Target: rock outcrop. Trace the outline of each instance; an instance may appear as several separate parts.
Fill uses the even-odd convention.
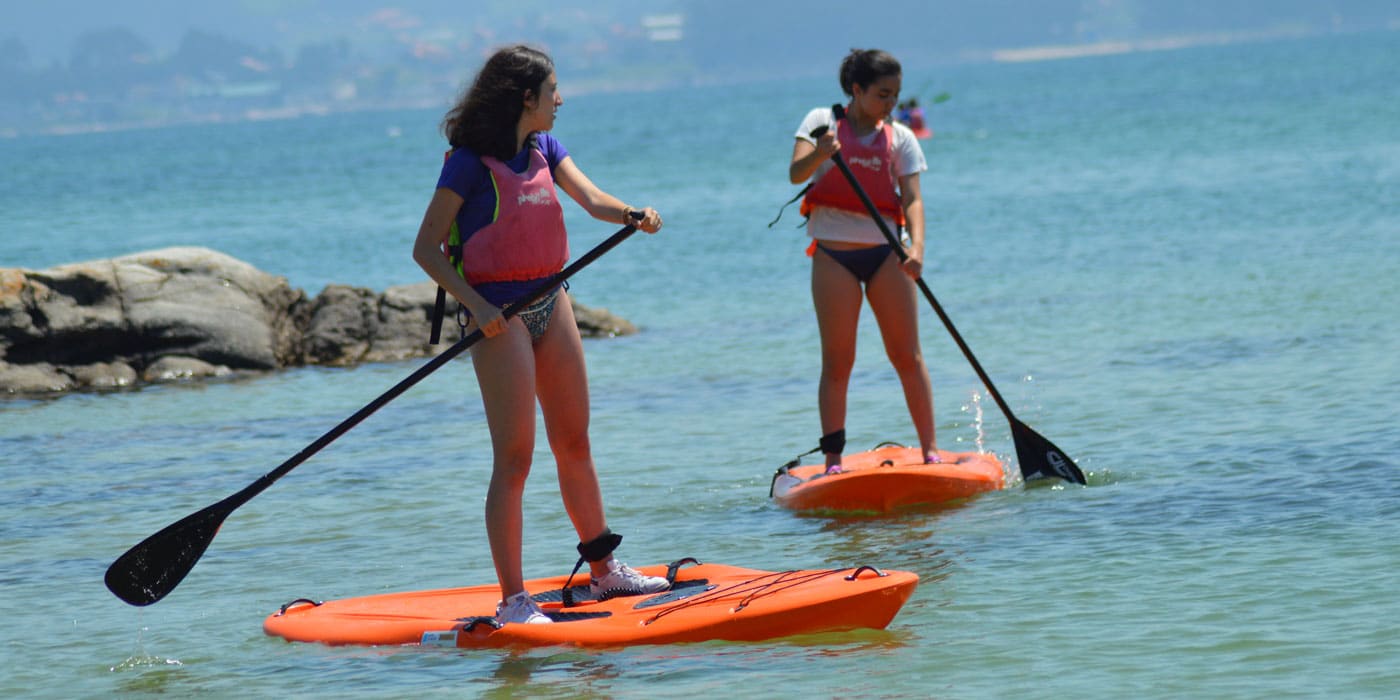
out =
[[[330,285],[313,299],[286,281],[224,254],[204,248],[182,247],[151,251],[104,260],[65,265],[40,271],[0,268],[0,394],[41,394],[80,389],[106,389],[314,364],[341,366],[428,356],[449,346],[458,336],[452,319],[445,320],[444,343],[432,347],[426,340],[436,287],[430,282],[390,288],[382,293],[344,285]],[[609,337],[637,332],[633,325],[609,313],[573,305],[584,337]]]

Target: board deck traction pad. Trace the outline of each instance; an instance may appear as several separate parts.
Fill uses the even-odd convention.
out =
[[[709,584],[706,578],[673,582],[671,590],[650,596],[633,606],[634,611],[667,604],[695,595],[713,590],[717,587]],[[562,623],[610,617],[613,613],[608,611],[594,612],[583,612],[544,610],[543,613],[555,623]],[[462,630],[470,632],[478,625],[483,624],[499,629],[501,625],[493,616],[474,616],[456,619],[465,623]],[[554,589],[529,596],[537,603],[563,603],[563,589]],[[569,589],[574,601],[580,603],[592,601],[591,586],[574,586]],[[443,634],[447,632],[424,632],[425,641],[430,635]]]
[[[706,579],[675,581],[680,569],[687,564],[700,564],[699,560],[692,557],[685,557],[669,564],[666,576],[672,587],[665,592],[650,596],[632,608],[639,609],[665,604],[714,589]],[[594,601],[591,585],[568,586],[566,597],[564,588],[548,590],[529,596],[537,603],[565,603],[566,599],[574,601],[574,605]],[[555,622],[565,622],[610,617],[612,612],[580,612],[546,611],[545,615]],[[502,626],[491,616],[471,616],[456,619],[468,623],[466,628],[470,630],[477,624],[488,624],[498,629]],[[323,601],[306,598],[298,598],[280,606],[278,615],[285,615],[288,610],[298,604],[322,605]],[[691,590],[703,586],[703,591]]]
[[[865,572],[872,572],[879,578],[887,575],[878,568],[870,565],[821,570],[791,570],[779,572],[767,572],[748,580],[732,584],[722,589],[703,578],[675,581],[676,573],[686,564],[701,564],[698,560],[688,557],[671,563],[668,567],[667,578],[672,581],[672,588],[664,592],[643,597],[631,609],[638,610],[663,606],[698,596],[694,602],[703,603],[704,595],[713,592],[720,596],[741,592],[749,592],[736,607],[736,611],[746,607],[752,600],[843,571],[850,570],[845,580],[855,581]],[[481,624],[499,630],[504,626],[492,616],[469,616],[455,619],[463,624],[452,629],[423,631],[420,640],[422,646],[456,646],[458,633],[470,633]],[[548,610],[542,612],[556,624],[611,617],[613,612],[566,611]],[[537,603],[562,603],[565,598],[563,587],[534,594],[529,597]],[[589,585],[569,586],[569,592],[576,603],[592,602],[594,598]],[[324,602],[308,598],[298,598],[281,606],[277,615],[285,615],[290,608],[303,603],[318,607]],[[667,614],[687,606],[662,609],[643,624],[649,624]]]

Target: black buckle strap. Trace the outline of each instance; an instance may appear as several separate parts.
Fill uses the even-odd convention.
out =
[[[439,285],[437,289],[434,308],[431,319],[430,344],[435,345],[439,343],[441,335],[441,330],[445,314],[446,298],[446,289]],[[448,245],[449,261],[454,270],[458,267],[462,257],[463,244]],[[459,302],[459,318],[462,310]]]
[[[797,201],[807,194],[815,184],[815,181],[809,183],[792,198],[782,205],[778,212],[777,216],[767,225],[770,229],[776,225],[781,218],[784,211],[788,206]],[[803,222],[799,227],[806,225],[806,218]]]
[[[445,312],[446,292],[443,287],[438,286],[431,321],[430,340],[430,344],[435,345],[440,342],[441,330]]]
[[[843,428],[822,436],[819,442],[819,447],[823,453],[834,454],[840,454],[844,452],[846,441],[846,432]]]
[[[797,456],[777,469],[770,482],[769,499],[774,497],[777,479],[782,476],[789,474],[790,470],[800,465],[802,459],[807,456],[818,452],[839,454],[843,452],[846,444],[846,436],[844,428],[820,437],[818,446]]]
[[[582,542],[577,545],[577,549],[582,559],[592,563],[603,560],[617,548],[622,540],[622,536],[614,533],[609,529],[605,529],[600,535],[586,543]]]
[[[622,536],[613,532],[609,529],[605,529],[603,533],[588,542],[581,542],[576,546],[581,556],[567,579],[562,589],[562,601],[563,607],[572,607],[574,603],[573,594],[569,587],[572,579],[586,562],[593,562],[605,560],[620,544]]]

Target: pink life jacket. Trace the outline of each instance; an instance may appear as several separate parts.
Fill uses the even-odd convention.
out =
[[[879,211],[895,220],[898,225],[904,226],[905,218],[902,203],[896,190],[893,169],[893,126],[883,122],[880,130],[869,145],[861,143],[847,119],[839,119],[837,123],[837,137],[841,145],[840,153],[858,182]],[[838,168],[833,167],[817,180],[804,198],[800,210],[802,216],[809,216],[814,207],[821,206],[862,213],[868,213],[863,203]]]
[[[500,160],[489,156],[482,156],[481,161],[489,168],[497,203],[491,222],[474,233],[463,244],[458,270],[469,284],[505,281],[523,281],[548,277],[561,271],[570,256],[563,216],[547,160],[538,148],[530,148],[529,164],[524,173],[516,173]]]

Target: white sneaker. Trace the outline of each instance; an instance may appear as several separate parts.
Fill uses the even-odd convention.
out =
[[[646,576],[615,559],[609,562],[609,572],[601,578],[591,578],[591,592],[595,600],[601,601],[616,597],[643,595],[663,592],[670,589],[671,583],[664,577]]]
[[[530,597],[528,592],[522,591],[498,603],[496,617],[497,621],[503,624],[515,623],[534,624],[551,623],[553,622]]]

